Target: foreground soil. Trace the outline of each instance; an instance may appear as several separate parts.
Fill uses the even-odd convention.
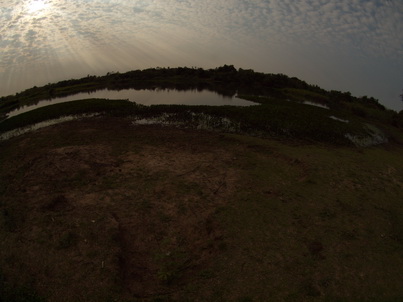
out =
[[[403,299],[402,279],[403,265],[403,154],[401,146],[386,146],[365,150],[306,144],[158,126],[134,126],[128,119],[98,118],[61,124],[0,143],[0,251],[1,295],[9,300],[30,297],[31,301],[83,301],[336,301],[390,301]]]

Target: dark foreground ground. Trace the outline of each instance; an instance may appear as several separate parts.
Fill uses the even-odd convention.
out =
[[[402,273],[403,269],[403,154],[401,146],[390,145],[366,149],[291,142],[157,126],[133,126],[129,120],[113,118],[99,118],[60,124],[0,143],[0,301],[99,301],[403,301]]]

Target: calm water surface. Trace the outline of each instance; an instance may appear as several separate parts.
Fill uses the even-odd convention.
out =
[[[201,91],[193,90],[182,91],[162,89],[150,90],[144,90],[126,89],[118,91],[105,89],[92,92],[79,93],[70,96],[41,101],[35,105],[22,107],[9,113],[8,116],[11,117],[31,110],[50,105],[60,103],[83,99],[94,98],[119,99],[127,99],[130,101],[145,105],[168,104],[193,105],[198,105],[221,106],[225,105],[238,106],[246,106],[257,105],[259,104],[249,101],[240,99],[235,96],[231,97],[225,97],[214,92],[205,90]]]

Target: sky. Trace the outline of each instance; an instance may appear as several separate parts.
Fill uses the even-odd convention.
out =
[[[403,0],[69,0],[0,0],[0,96],[6,96],[29,88],[72,78],[156,67],[192,67],[213,68],[227,64],[266,73],[280,73],[295,77],[328,90],[350,91],[354,96],[373,96],[388,108],[398,111],[403,110],[403,103],[399,95],[403,93]]]

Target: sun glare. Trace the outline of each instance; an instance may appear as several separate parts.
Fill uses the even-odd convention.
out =
[[[48,4],[46,1],[42,0],[32,0],[34,1],[30,1],[27,5],[27,9],[29,13],[36,14],[40,13],[46,9],[47,9],[49,5]]]

